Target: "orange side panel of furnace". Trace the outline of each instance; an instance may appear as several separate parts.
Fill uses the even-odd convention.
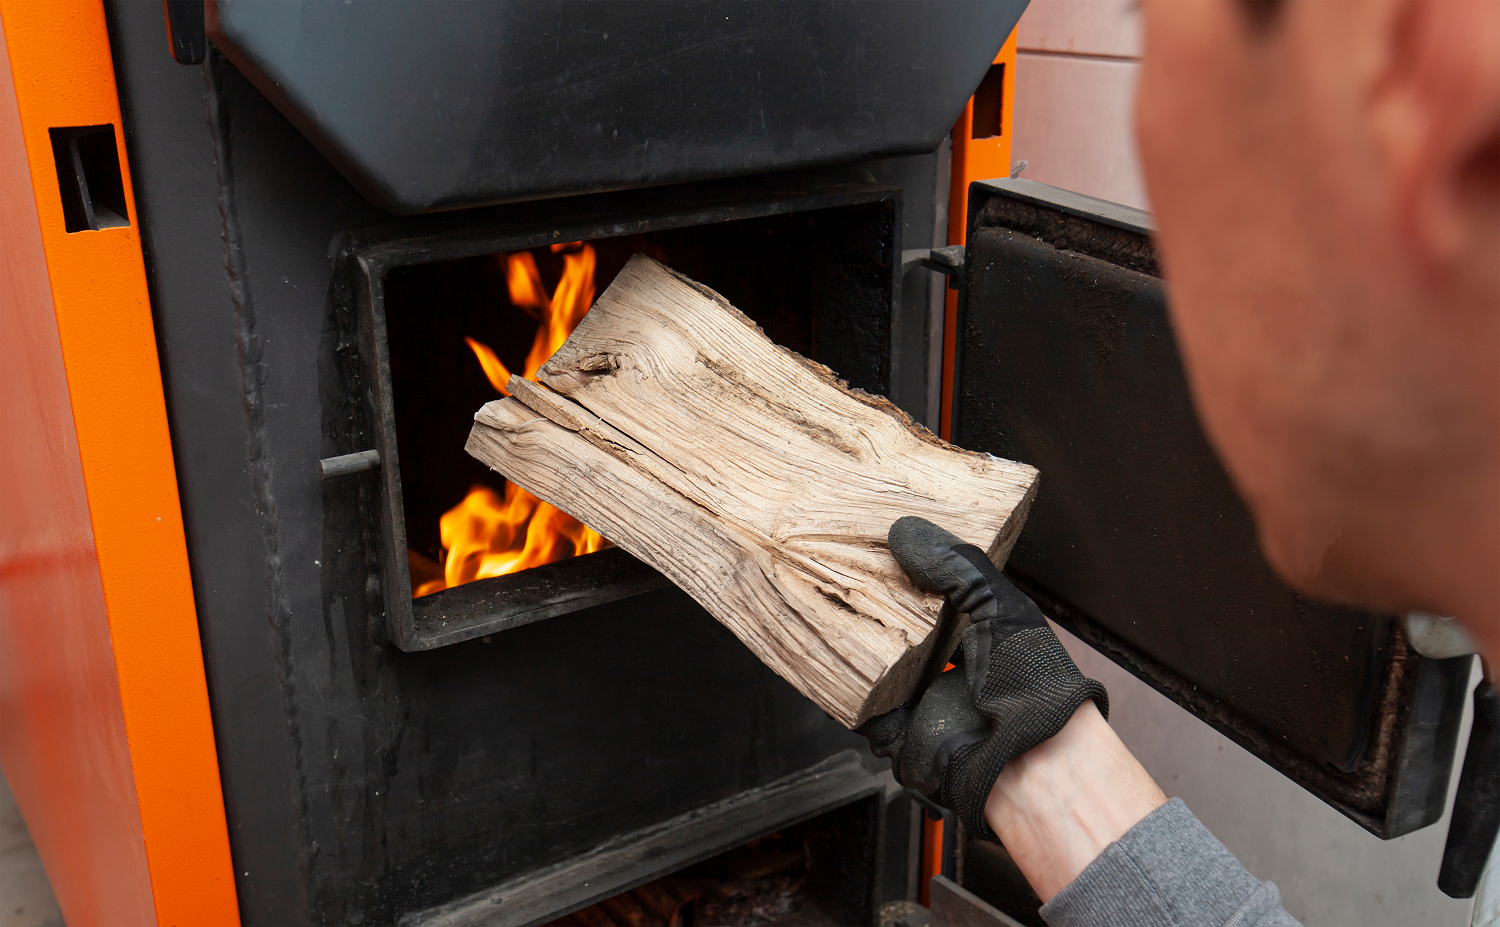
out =
[[[0,376],[0,761],[20,803],[68,923],[203,925],[239,922],[204,673],[143,262],[106,26],[100,0],[0,0]],[[48,127],[113,125],[131,225],[67,234]]]
[[[1009,177],[1011,168],[1015,73],[1017,56],[1017,33],[1013,30],[994,60],[994,67],[1003,68],[1003,86],[1000,94],[999,135],[974,138],[973,124],[976,102],[972,97],[953,129],[950,192],[948,245],[965,245],[969,185],[974,181]],[[951,439],[951,413],[953,397],[954,348],[956,341],[956,293],[948,289],[946,301],[940,435],[945,439]]]
[[[975,98],[970,99],[952,131],[948,244],[954,245],[966,244],[968,186],[974,181],[1010,176],[1017,35],[1014,29],[993,61],[993,67],[1002,68],[998,135],[974,139]],[[957,307],[955,290],[947,289],[945,293],[945,314],[940,436],[951,441],[951,419],[954,389],[954,351],[957,335]],[[944,822],[924,815],[920,881],[920,901],[927,904],[929,879],[941,872]]]

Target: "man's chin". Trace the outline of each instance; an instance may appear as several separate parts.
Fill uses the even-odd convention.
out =
[[[1313,523],[1307,520],[1263,518],[1258,515],[1256,519],[1262,551],[1271,567],[1286,584],[1299,593],[1326,603],[1379,610],[1401,610],[1406,607],[1397,591],[1387,587],[1378,575],[1370,574],[1368,552],[1360,550],[1356,539],[1342,526]]]

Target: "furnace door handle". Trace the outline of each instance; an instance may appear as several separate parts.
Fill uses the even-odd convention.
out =
[[[1494,685],[1486,679],[1475,690],[1472,730],[1459,781],[1437,885],[1445,894],[1455,898],[1472,898],[1500,829],[1500,699]]]

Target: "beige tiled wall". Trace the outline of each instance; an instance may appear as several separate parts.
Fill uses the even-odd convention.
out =
[[[1139,58],[1142,46],[1139,19],[1134,0],[1034,0],[1019,23],[1018,50],[1120,58]]]
[[[1132,126],[1132,103],[1140,50],[1138,16],[1129,0],[1034,0],[1019,26],[1013,149],[1012,157],[1029,162],[1024,177],[1140,208],[1148,208],[1135,154]]]
[[[1012,158],[1028,161],[1023,177],[1143,209],[1149,208],[1134,151],[1131,109],[1138,63],[1127,59],[1105,59],[1047,53],[1037,54],[1017,49],[1016,96]]]

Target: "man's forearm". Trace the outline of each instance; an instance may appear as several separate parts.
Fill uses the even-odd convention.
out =
[[[1046,905],[1041,911],[1049,923],[1065,927],[1112,927],[1119,924],[1159,927],[1184,924],[1296,927],[1296,922],[1281,908],[1274,884],[1258,882],[1178,800],[1170,803],[1091,703],[1084,704],[1057,735],[1009,762],[991,789],[984,817]]]
[[[1059,734],[1009,762],[996,781],[985,807],[985,818],[1039,896],[1046,901],[1071,882],[1106,848],[1166,801],[1166,797],[1109,726],[1092,702],[1085,702]]]

